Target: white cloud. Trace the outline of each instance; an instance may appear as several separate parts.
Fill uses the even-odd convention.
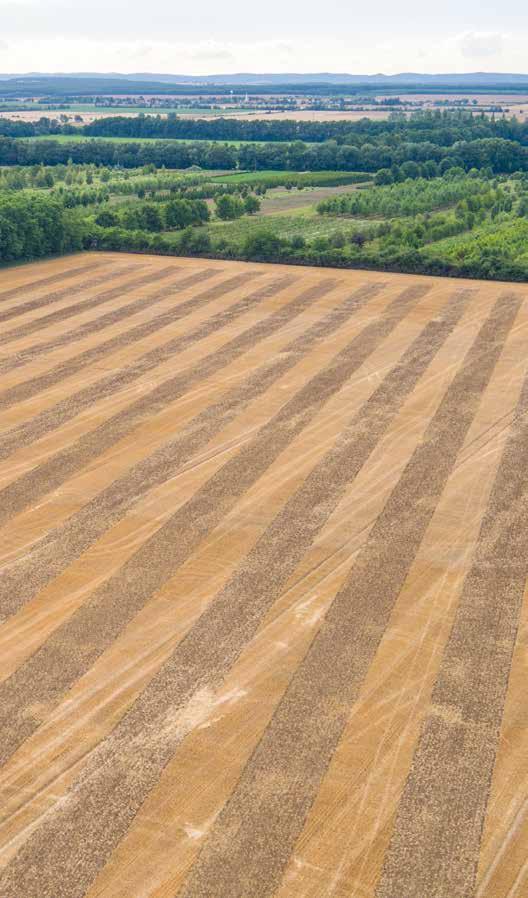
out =
[[[194,47],[184,48],[185,52],[194,60],[199,61],[209,61],[234,62],[236,57],[232,49],[225,45],[211,40],[195,46]]]
[[[507,35],[497,32],[484,32],[468,31],[457,36],[456,41],[463,56],[467,58],[484,58],[496,56],[501,54],[503,50]]]
[[[309,60],[314,60],[315,48],[306,42],[294,43],[282,38],[250,42],[245,40],[160,40],[145,38],[140,40],[100,41],[89,36],[83,39],[72,37],[68,39],[50,38],[39,40],[14,36],[9,43],[9,51],[0,57],[0,72],[57,71],[147,72],[201,74],[242,71],[307,70],[310,66]]]
[[[278,34],[273,15],[277,0],[267,0],[267,14],[255,34],[250,18],[240,11],[241,0],[228,0],[227,9],[207,0],[203,6],[174,4],[173,0],[151,0],[150,15],[145,19],[143,0],[68,0],[0,0],[0,72],[54,71],[147,72],[190,74],[194,75],[235,72],[320,72],[324,71],[362,73],[415,71],[436,72],[464,72],[477,70],[522,72],[527,70],[525,47],[528,39],[526,27],[514,32],[511,24],[509,34],[494,29],[496,23],[482,24],[482,30],[439,29],[435,41],[431,40],[431,26],[408,32],[409,18],[404,29],[387,24],[380,28],[376,17],[376,28],[354,24],[337,29],[319,21],[306,30],[301,16],[295,25],[282,20]],[[292,11],[296,9],[300,0],[292,0]],[[328,0],[329,9],[338,0]]]
[[[295,55],[295,50],[293,44],[287,41],[279,41],[273,42],[267,42],[270,50],[280,62],[291,60]]]

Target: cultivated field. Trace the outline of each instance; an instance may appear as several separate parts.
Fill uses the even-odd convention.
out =
[[[139,114],[166,116],[173,111],[182,119],[203,119],[210,120],[221,117],[248,120],[282,121],[286,120],[303,122],[322,121],[346,121],[355,122],[365,118],[376,120],[387,120],[391,114],[391,108],[379,109],[363,105],[361,107],[344,110],[293,109],[286,111],[276,111],[263,109],[247,110],[168,110],[163,108],[153,108],[147,109],[137,108],[123,109],[103,108],[92,112],[59,109],[55,111],[41,110],[0,111],[0,119],[4,118],[24,122],[36,122],[45,116],[56,118],[63,113],[69,116],[69,124],[82,126],[115,115],[126,118],[135,117]],[[493,114],[488,108],[493,105],[502,106],[507,116],[515,116],[522,121],[528,114],[528,106],[524,97],[512,99],[497,95],[491,98],[478,98],[478,105],[461,107],[478,113],[482,109],[489,115]],[[433,95],[423,98],[415,96],[411,99],[401,95],[402,104],[393,110],[408,115],[413,112],[442,108],[435,104],[435,100],[451,98]],[[469,94],[469,102],[474,98]]]
[[[371,110],[362,111],[356,110],[343,111],[307,110],[295,110],[284,112],[269,112],[265,110],[245,111],[234,111],[230,110],[214,111],[197,110],[177,113],[183,119],[214,119],[220,116],[241,119],[291,120],[306,121],[331,121],[344,119],[354,121],[362,118],[385,119],[390,115],[389,111]],[[111,108],[105,108],[92,112],[71,112],[58,109],[55,113],[46,111],[23,110],[16,112],[0,112],[0,118],[6,118],[20,121],[33,122],[37,121],[44,116],[57,117],[63,112],[72,118],[75,113],[81,120],[70,124],[86,124],[117,114],[123,117],[135,117],[141,110],[132,109],[128,111],[115,113]],[[147,114],[164,116],[168,114],[168,110],[152,108]]]
[[[0,712],[0,896],[7,898],[508,898],[528,894],[528,747],[526,733],[528,510],[528,287],[354,271],[100,253],[79,255],[0,272],[1,539]]]
[[[20,110],[16,112],[0,111],[0,118],[6,118],[20,121],[33,122],[38,121],[43,117],[55,118],[64,113],[69,116],[71,124],[86,124],[109,116],[118,115],[122,117],[134,117],[141,113],[147,115],[157,115],[166,116],[173,111],[180,117],[186,119],[204,118],[211,119],[219,117],[244,117],[246,113],[242,110],[231,109],[219,110],[204,110],[153,108],[130,107],[126,108],[101,107],[92,111],[84,111],[75,107],[66,109],[58,107],[57,110],[37,109]],[[73,121],[73,116],[79,116],[78,121]]]

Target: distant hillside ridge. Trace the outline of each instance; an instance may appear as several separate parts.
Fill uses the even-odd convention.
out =
[[[34,72],[20,74],[0,73],[0,80],[40,82],[45,79],[75,80],[80,79],[91,79],[97,81],[129,81],[147,83],[153,82],[163,84],[253,85],[274,84],[334,84],[403,85],[410,84],[414,85],[441,86],[450,84],[460,86],[482,86],[516,84],[528,85],[528,74],[512,73],[477,72],[469,73],[441,73],[433,74],[409,72],[390,75],[381,73],[367,74],[333,73],[329,72],[311,73],[244,73],[200,75],[169,74],[163,73],[103,73],[91,72],[69,73],[45,73]]]

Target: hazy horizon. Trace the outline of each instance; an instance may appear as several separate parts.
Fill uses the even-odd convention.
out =
[[[165,77],[176,76],[199,79],[216,77],[223,78],[232,76],[264,77],[286,76],[297,77],[317,75],[335,77],[365,77],[365,79],[409,76],[418,77],[422,74],[425,78],[449,76],[468,76],[472,75],[505,77],[510,75],[514,77],[528,77],[528,61],[525,68],[519,71],[488,69],[483,68],[464,71],[456,70],[428,72],[424,70],[388,71],[373,71],[363,72],[326,69],[322,70],[306,69],[263,70],[219,69],[211,72],[197,71],[190,72],[148,69],[131,69],[126,71],[122,69],[90,69],[79,68],[75,70],[64,69],[37,69],[14,71],[0,70],[0,77],[13,76],[36,76],[51,77],[69,75],[73,77],[98,76],[103,78],[116,76],[120,77],[143,76],[154,77],[158,75]]]

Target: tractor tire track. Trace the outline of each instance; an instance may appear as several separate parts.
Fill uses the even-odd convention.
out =
[[[372,285],[357,290],[337,308],[331,311],[283,350],[278,357],[258,368],[248,379],[190,421],[178,435],[105,489],[65,523],[47,534],[10,569],[4,568],[0,584],[0,605],[3,619],[15,613],[53,578],[59,574],[106,531],[116,524],[147,492],[170,478],[253,401],[289,370],[294,367],[311,348],[330,336],[381,290],[381,286]],[[270,336],[272,330],[278,330],[304,312],[324,294],[319,284],[304,291],[297,299],[270,318],[268,327],[261,339]]]
[[[92,261],[87,264],[64,271],[57,274],[42,278],[0,293],[0,305],[21,295],[44,286],[50,286],[58,282],[62,283],[66,278],[93,271],[104,266],[108,266],[108,262],[100,261]],[[75,289],[85,289],[86,285],[84,284],[69,286],[50,294],[4,310],[0,311],[0,322],[4,321],[60,300],[71,293]]]
[[[438,898],[471,898],[474,894],[481,839],[511,666],[528,571],[528,379],[524,386],[481,527],[472,568],[466,578],[457,613],[432,696],[432,706],[424,725],[400,804],[392,841],[388,849],[377,893],[378,898],[394,898],[402,894],[414,898],[431,894]]]
[[[388,622],[389,617],[463,443],[522,301],[505,295],[499,299],[446,392],[429,425],[422,444],[417,447],[377,519],[345,583],[334,600],[306,656],[297,669],[284,696],[191,873],[186,886],[178,893],[183,898],[205,898],[205,883],[214,881],[218,896],[265,898],[273,895],[311,807]],[[308,493],[306,508],[311,507],[318,496]]]
[[[72,331],[53,337],[46,342],[32,346],[14,353],[4,360],[0,360],[0,372],[6,373],[62,346],[68,346],[121,320],[121,309],[117,309],[95,319],[87,322]],[[131,289],[147,285],[154,281],[160,280],[179,270],[176,266],[172,266],[161,270],[154,275],[150,274],[120,287],[113,288],[93,298],[92,308],[122,295]],[[130,308],[128,314],[133,313],[135,305],[140,311],[145,298],[141,298],[126,305]],[[28,324],[38,325],[42,318]]]
[[[0,886],[10,898],[20,889],[26,898],[56,898],[59,886],[69,898],[80,898],[120,838],[173,752],[182,732],[168,721],[204,683],[217,681],[227,670],[255,630],[270,600],[267,576],[255,602],[244,608],[245,591],[238,596],[236,625],[234,630],[229,585],[201,618],[114,731],[87,761],[85,772],[63,805],[35,832],[0,877]],[[54,704],[64,690],[88,669],[128,622],[175,571],[295,437],[404,318],[414,301],[428,293],[426,285],[402,291],[390,304],[383,316],[369,324],[289,401],[243,450],[227,463],[133,555],[45,645],[3,685],[0,691],[0,705],[6,710],[19,743],[36,728],[27,700]],[[286,531],[280,523],[261,555],[261,539],[237,576],[251,578],[271,563],[269,548],[276,553],[277,537],[286,543],[286,559],[298,537],[295,529]],[[298,506],[293,498],[294,522],[304,521],[303,531],[311,542],[316,528],[303,501]],[[338,501],[343,489],[342,482],[313,514],[321,524],[330,514],[332,503]],[[324,495],[333,482],[329,476],[338,466],[332,449],[329,454],[333,464],[322,464]],[[35,861],[46,845],[47,867],[34,877]],[[89,847],[79,864],[78,838]],[[10,745],[3,743],[2,758],[10,756]],[[444,320],[444,331],[455,325],[456,313],[452,322]],[[355,439],[356,428],[351,426],[348,439]],[[338,458],[349,455],[347,445]]]
[[[84,388],[70,396],[21,425],[16,426],[0,436],[0,459],[4,459],[21,447],[40,438],[61,426],[100,399],[131,383],[195,341],[203,339],[210,332],[211,322],[207,322],[189,335],[182,335],[150,351],[125,368],[107,375],[94,384]],[[0,395],[0,408],[10,407],[39,393],[80,371],[90,363],[101,359],[109,353],[142,339],[181,319],[248,282],[253,278],[248,275],[239,275],[198,294],[187,301],[147,322],[142,323],[64,362],[47,372],[12,388]],[[213,321],[214,330],[248,309],[248,299],[246,297],[226,312],[220,312]],[[249,298],[256,303],[260,295],[259,290]],[[166,290],[159,293],[160,300],[166,297]]]

